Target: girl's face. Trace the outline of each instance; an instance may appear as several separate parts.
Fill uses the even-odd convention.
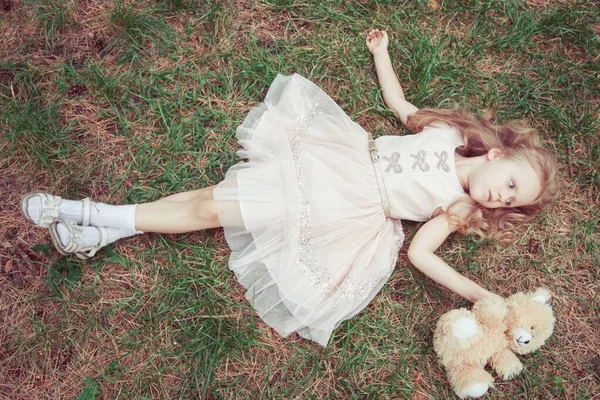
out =
[[[516,207],[532,204],[538,197],[542,190],[539,176],[527,160],[520,158],[508,158],[499,149],[492,149],[488,153],[485,161],[469,175],[469,194],[472,199],[487,208]]]

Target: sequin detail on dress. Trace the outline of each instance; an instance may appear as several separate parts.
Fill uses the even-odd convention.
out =
[[[385,156],[382,157],[384,160],[389,162],[389,164],[386,168],[384,172],[389,173],[393,168],[394,173],[398,174],[402,172],[403,170],[402,166],[398,163],[400,159],[400,153],[396,152],[391,153],[391,157]]]
[[[439,153],[438,152],[434,152],[436,156],[437,156],[439,160],[437,166],[438,169],[442,169],[446,172],[447,172],[451,171],[447,163],[448,161],[448,153],[447,151],[443,151]]]
[[[430,168],[425,159],[426,157],[426,151],[422,150],[419,150],[417,154],[410,154],[411,157],[415,158],[415,162],[413,163],[412,168],[414,171],[417,167],[419,167],[421,171],[425,172],[429,170],[429,168]]]
[[[290,145],[297,176],[298,186],[298,193],[300,200],[300,231],[297,256],[296,262],[318,292],[333,297],[341,297],[349,299],[357,298],[366,298],[380,280],[372,278],[360,281],[350,276],[346,276],[342,282],[335,282],[322,266],[314,252],[314,244],[311,232],[311,214],[310,205],[304,189],[302,167],[299,154],[302,137],[305,131],[311,127],[311,123],[314,117],[323,113],[323,108],[318,98],[310,107],[308,111],[299,117],[293,130],[294,134],[290,141]]]
[[[310,126],[312,119],[317,115],[322,113],[322,108],[320,102],[316,101],[309,109],[307,113],[299,116],[295,126],[293,129],[294,134],[290,142],[291,150],[298,180],[298,192],[300,199],[300,230],[297,259],[296,261],[302,270],[310,279],[312,285],[318,288],[322,292],[329,291],[332,285],[331,279],[320,271],[318,261],[314,256],[310,222],[311,216],[310,205],[306,198],[303,181],[302,167],[300,160],[299,149],[303,134]]]

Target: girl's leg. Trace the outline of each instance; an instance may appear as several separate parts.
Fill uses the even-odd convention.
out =
[[[169,195],[158,200],[159,201],[175,201],[180,202],[189,201],[199,197],[205,197],[210,196],[212,199],[212,190],[217,186],[215,185],[208,187],[191,191],[177,193],[175,194]]]
[[[108,227],[134,231],[145,231],[169,233],[183,232],[220,226],[217,215],[215,203],[212,198],[214,186],[207,188],[186,192],[171,195],[154,202],[137,205],[121,205],[115,206],[102,203],[90,203],[89,220],[89,225]],[[53,218],[57,220],[73,220],[78,224],[82,225],[84,209],[83,202],[63,199],[59,201],[59,208]],[[41,196],[34,196],[29,198],[25,211],[34,224],[38,224],[42,211]],[[167,230],[161,231],[163,225]]]
[[[137,205],[135,213],[135,229],[139,231],[161,233],[184,233],[199,230],[220,227],[216,203],[213,199],[213,191],[214,187],[208,187],[203,189],[171,195],[154,202]]]
[[[61,220],[67,219],[75,220],[75,224],[81,224],[83,217],[83,207],[81,201],[61,200],[56,233],[60,242],[66,247],[72,240],[79,241],[86,248],[104,243],[111,243],[122,238],[145,232],[168,233],[182,233],[211,228],[220,227],[216,203],[213,199],[213,186],[203,189],[171,195],[154,202],[136,205],[113,206],[101,203],[91,203],[89,219],[91,226],[79,226],[73,234]],[[37,220],[33,215],[41,215],[41,201],[39,196],[33,196],[27,203],[27,210],[33,222],[37,224]],[[104,227],[104,235],[97,227]],[[63,213],[66,209],[69,213]]]

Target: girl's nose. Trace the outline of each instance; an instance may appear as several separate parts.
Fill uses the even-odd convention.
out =
[[[498,192],[498,196],[500,202],[504,201],[512,196],[511,191],[512,193],[512,189],[508,189],[504,190],[499,190]]]

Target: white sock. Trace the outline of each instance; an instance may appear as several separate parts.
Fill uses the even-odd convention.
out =
[[[90,225],[116,228],[135,231],[135,212],[137,205],[132,205],[112,206],[107,204],[91,202],[90,219]],[[75,201],[62,199],[59,208],[59,220],[65,220],[70,219],[75,221],[79,224],[82,224],[83,204],[81,201]],[[41,216],[41,200],[37,195],[28,200],[27,207],[28,213],[33,221],[37,224]]]
[[[82,227],[82,243],[83,247],[89,247],[98,245],[101,239],[99,230],[94,227]],[[112,243],[120,239],[144,233],[140,231],[133,231],[122,229],[107,227],[108,243]],[[69,233],[66,227],[62,223],[58,223],[56,227],[59,238],[63,246],[67,246],[70,241]]]
[[[100,226],[123,229],[121,230],[135,231],[135,214],[137,205],[128,205],[114,206],[101,203],[97,203],[91,202],[90,220],[90,224],[94,226]]]

